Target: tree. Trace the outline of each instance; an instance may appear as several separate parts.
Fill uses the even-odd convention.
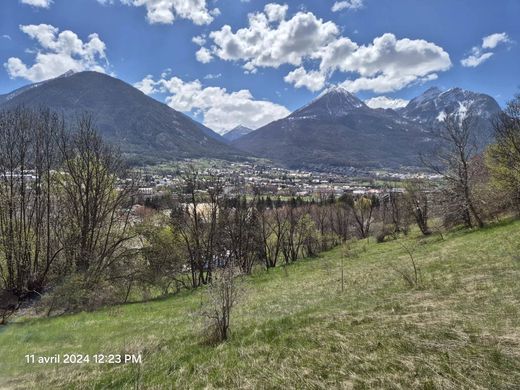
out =
[[[184,186],[183,191],[184,202],[173,209],[171,217],[172,226],[182,237],[184,249],[188,256],[193,288],[207,283],[211,280],[214,262],[222,260],[225,256],[222,244],[222,237],[218,228],[218,216],[222,212],[223,194],[223,183],[221,177],[211,174],[207,177],[202,177],[199,172],[190,167],[183,177]]]
[[[435,133],[439,145],[434,155],[426,156],[421,156],[423,163],[429,168],[442,176],[446,184],[445,188],[447,204],[451,212],[461,219],[467,227],[471,227],[475,224],[480,227],[485,226],[479,210],[474,195],[475,179],[474,170],[472,170],[472,163],[479,153],[478,142],[475,132],[475,117],[470,114],[449,113],[445,117],[443,125]]]
[[[208,320],[207,326],[209,329],[212,341],[221,342],[228,339],[231,322],[231,313],[239,298],[242,291],[238,278],[242,275],[238,269],[231,261],[223,267],[216,269],[214,274],[206,290],[206,300],[202,304],[201,311],[201,315]]]
[[[182,246],[180,235],[174,231],[172,227],[165,223],[155,220],[145,222],[136,227],[136,229],[143,241],[140,252],[144,260],[144,265],[137,268],[133,279],[144,283],[151,286],[159,286],[162,290],[164,295],[168,294],[170,288],[175,282],[177,291],[181,287],[185,286],[185,278],[183,278],[183,257],[180,249]]]
[[[110,269],[120,259],[125,256],[126,248],[124,244],[133,237],[129,229],[129,208],[128,201],[135,189],[135,180],[129,176],[124,163],[117,151],[105,144],[97,132],[89,115],[82,115],[76,122],[72,132],[61,131],[58,143],[62,159],[62,170],[58,180],[63,232],[61,239],[69,265],[77,272],[84,275],[87,286],[94,286]]]
[[[347,200],[347,203],[351,209],[358,232],[361,238],[368,238],[370,234],[370,230],[372,222],[372,216],[374,211],[378,204],[378,199],[375,197],[362,196],[356,199],[352,198]]]
[[[11,111],[0,112],[0,278],[0,289],[6,289],[23,300],[33,293],[41,293],[45,288],[51,268],[64,248],[57,240],[58,205],[54,184],[57,159],[55,136],[63,127],[63,121],[56,115],[44,110],[33,111],[22,107]]]
[[[405,196],[404,194],[405,201],[420,230],[423,235],[430,235],[432,232],[429,226],[429,213],[430,211],[429,202],[430,204],[427,184],[423,181],[419,180],[410,180],[405,183]]]
[[[260,234],[262,245],[262,255],[267,269],[276,267],[277,262],[282,252],[282,246],[284,241],[287,228],[287,221],[283,214],[284,213],[281,207],[275,207],[272,209],[268,209],[264,208],[259,210]]]
[[[250,274],[255,263],[259,258],[259,254],[261,251],[261,238],[259,232],[260,227],[258,213],[256,205],[256,199],[249,201],[244,197],[234,199],[227,204],[224,211],[220,214],[219,223],[221,233],[223,236],[224,246],[229,254],[229,260],[238,266],[243,273]]]
[[[520,94],[507,104],[507,108],[494,119],[493,124],[495,139],[495,143],[489,147],[486,157],[486,162],[492,176],[494,184],[499,191],[506,192],[509,196],[518,214],[520,215]]]

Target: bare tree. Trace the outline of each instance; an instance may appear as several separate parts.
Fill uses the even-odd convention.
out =
[[[481,216],[475,200],[473,191],[475,178],[471,166],[479,151],[477,136],[474,129],[475,117],[470,114],[462,115],[455,113],[446,114],[443,125],[435,134],[438,140],[438,147],[434,156],[421,156],[422,162],[429,168],[442,176],[446,184],[445,189],[447,199],[464,222],[466,226],[471,227],[475,224],[480,227],[484,227],[484,222]]]
[[[23,299],[33,293],[42,292],[47,282],[48,275],[62,248],[56,237],[57,205],[54,181],[57,158],[55,144],[55,136],[63,127],[63,122],[55,115],[45,110],[36,111],[23,108],[0,113],[0,250],[1,254],[0,267],[0,287],[8,290]]]
[[[425,182],[418,180],[410,180],[405,183],[405,188],[406,192],[404,196],[409,209],[413,216],[420,230],[423,235],[430,235],[432,232],[428,224],[430,208],[429,205],[429,194],[428,188]]]
[[[276,267],[277,262],[282,252],[283,243],[287,229],[287,221],[284,216],[284,213],[281,207],[275,207],[271,209],[264,208],[260,210],[260,232],[262,243],[262,253],[265,263],[267,269]]]
[[[507,192],[518,214],[520,215],[520,94],[507,104],[507,108],[494,119],[493,124],[495,139],[495,144],[491,145],[488,151],[487,158],[487,164],[490,170],[495,183],[499,190]]]
[[[218,220],[219,214],[222,210],[223,192],[223,183],[221,177],[212,174],[208,177],[201,177],[200,173],[191,167],[183,176],[184,186],[184,203],[175,208],[172,213],[172,225],[181,235],[189,261],[192,283],[193,288],[210,282],[214,262],[219,258],[223,259],[225,250],[222,246],[221,237],[218,227]]]
[[[238,279],[241,274],[238,268],[230,262],[222,268],[216,269],[206,291],[206,301],[202,302],[201,315],[208,321],[207,328],[209,328],[212,341],[220,342],[228,339],[230,330],[232,311],[238,300],[241,294],[242,290]]]
[[[62,211],[63,232],[62,241],[69,264],[78,272],[85,275],[87,284],[94,285],[109,270],[111,266],[125,255],[125,244],[133,237],[129,230],[129,212],[128,201],[135,189],[135,181],[127,173],[125,165],[118,152],[104,143],[98,134],[89,115],[84,115],[78,119],[72,132],[61,132],[58,143],[62,158],[62,171],[58,181]]]
[[[221,213],[219,222],[221,234],[223,235],[224,245],[229,254],[230,261],[238,265],[243,273],[250,274],[255,263],[259,260],[261,251],[261,239],[259,231],[260,227],[259,218],[256,203],[256,198],[249,201],[244,197],[240,197],[228,201],[225,210]]]

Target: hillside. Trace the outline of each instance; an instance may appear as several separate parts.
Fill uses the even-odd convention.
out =
[[[149,388],[412,388],[430,389],[445,388],[498,389],[515,388],[520,382],[520,262],[519,258],[520,224],[519,220],[476,231],[458,231],[427,238],[412,236],[383,244],[361,241],[354,243],[345,262],[345,292],[340,287],[341,247],[318,258],[301,261],[284,270],[258,271],[254,276],[244,280],[247,292],[233,317],[231,341],[217,346],[200,343],[200,331],[192,314],[200,303],[200,291],[185,293],[171,298],[49,319],[24,319],[0,329],[0,388]],[[28,369],[23,356],[30,353],[49,356],[59,353],[139,353],[143,354],[143,365],[35,365]],[[413,253],[421,271],[423,282],[421,288],[411,289],[393,269],[410,267],[405,248],[415,248]]]
[[[435,140],[431,133],[432,130],[442,125],[442,116],[449,112],[471,112],[478,116],[477,126],[476,130],[483,134],[483,143],[489,140],[491,124],[490,120],[500,109],[495,100],[487,95],[462,90],[457,88],[444,92],[437,89],[431,89],[410,102],[406,108],[396,111],[389,109],[373,109],[345,89],[336,87],[326,91],[315,100],[284,118],[269,124],[232,142],[238,148],[258,156],[268,158],[294,168],[305,167],[340,166],[398,168],[404,166],[420,166],[418,155],[435,147]]]
[[[157,162],[185,158],[218,158],[233,159],[237,156],[243,156],[243,153],[227,145],[223,138],[198,122],[158,101],[149,97],[129,84],[107,75],[95,72],[69,73],[54,79],[24,87],[9,94],[0,96],[0,109],[11,108],[21,105],[32,107],[47,107],[64,115],[66,119],[70,120],[85,112],[91,113],[103,137],[109,142],[118,146],[127,157],[139,161]]]

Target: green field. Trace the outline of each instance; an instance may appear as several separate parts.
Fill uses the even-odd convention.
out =
[[[83,313],[55,318],[31,319],[17,318],[16,322],[0,329],[0,388],[151,388],[164,389],[207,388],[284,389],[295,388],[328,389],[332,388],[377,389],[516,389],[520,387],[520,222],[509,222],[478,231],[457,231],[425,239],[414,236],[384,243],[360,241],[354,244],[345,263],[345,291],[340,291],[342,247],[321,256],[268,272],[261,270],[244,280],[246,292],[232,319],[232,336],[228,342],[215,346],[202,342],[200,320],[193,314],[200,303],[203,291],[188,292],[166,299],[109,308],[92,313]],[[143,364],[116,364],[48,365],[26,364],[24,355],[49,356],[66,353],[142,354]],[[394,269],[412,270],[405,248],[412,249],[422,275],[422,284],[411,288]]]

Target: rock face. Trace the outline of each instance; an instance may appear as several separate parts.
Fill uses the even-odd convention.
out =
[[[223,134],[223,138],[230,142],[238,139],[254,131],[254,130],[244,126],[240,125],[236,127]]]
[[[20,105],[31,107],[46,107],[63,114],[67,121],[82,113],[91,113],[102,136],[109,142],[119,147],[127,157],[136,162],[154,162],[184,158],[219,158],[230,159],[239,158],[245,154],[229,146],[223,138],[208,128],[166,105],[151,98],[127,83],[107,75],[95,72],[66,73],[57,78],[24,87],[9,94],[0,96],[0,109],[11,108]]]
[[[411,101],[405,108],[394,111],[390,109],[371,109],[362,101],[342,88],[333,88],[325,92],[309,104],[297,110],[288,117],[271,123],[232,142],[232,145],[257,156],[266,157],[293,167],[340,166],[397,168],[403,166],[419,166],[418,155],[435,147],[431,131],[442,124],[443,116],[450,112],[471,113],[478,116],[477,122],[480,131],[489,136],[490,128],[490,120],[500,109],[495,100],[489,96],[455,88],[446,92],[433,88]]]

